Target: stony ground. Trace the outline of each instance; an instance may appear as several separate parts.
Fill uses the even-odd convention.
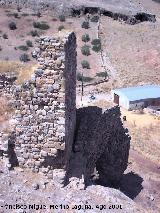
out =
[[[70,185],[65,188],[61,188],[60,185],[61,180],[60,177],[63,171],[57,170],[56,179],[51,181],[46,180],[45,177],[25,171],[17,169],[8,173],[7,171],[3,171],[1,166],[0,177],[0,186],[1,190],[0,195],[0,212],[3,213],[13,212],[17,213],[24,212],[20,209],[16,210],[9,210],[9,205],[13,205],[17,204],[20,205],[36,205],[35,208],[42,208],[43,205],[43,209],[38,209],[37,211],[34,209],[26,210],[27,213],[37,212],[42,213],[47,212],[54,212],[58,213],[65,212],[70,213],[97,212],[124,212],[122,213],[146,212],[137,205],[120,191],[100,186],[91,185],[85,190],[77,190],[79,183],[76,179],[72,183],[72,185]],[[116,205],[117,210],[113,209],[115,207],[111,205]],[[70,207],[67,210],[67,204]],[[86,210],[87,207],[92,209]]]

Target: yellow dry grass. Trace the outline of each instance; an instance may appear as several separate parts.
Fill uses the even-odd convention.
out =
[[[0,122],[7,120],[10,116],[12,114],[13,110],[8,104],[8,102],[7,97],[0,97],[0,104],[1,102],[0,107]]]
[[[24,82],[23,81],[31,79],[30,78],[32,73],[33,73],[37,66],[36,64],[28,64],[12,61],[0,61],[0,73],[15,75],[14,74],[18,77],[17,78],[16,84],[20,84]]]
[[[155,118],[154,116],[145,114],[134,114],[136,113],[126,111],[121,109],[122,115],[122,116],[125,115],[128,121],[124,122],[125,126],[129,129],[129,132],[131,136],[131,147],[135,150],[142,154],[142,155],[147,157],[153,161],[157,163],[159,163],[160,159],[160,120],[156,119]]]

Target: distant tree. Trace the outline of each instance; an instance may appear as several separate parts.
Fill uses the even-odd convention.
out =
[[[66,28],[62,25],[61,24],[58,28],[58,31],[60,31]]]
[[[61,15],[60,14],[59,19],[61,22],[65,22],[65,16],[63,15]]]
[[[95,76],[101,77],[106,79],[108,77],[108,73],[106,72],[100,72],[95,74],[97,75]]]
[[[37,30],[32,30],[30,33],[32,37],[39,37],[39,35]]]
[[[28,54],[22,54],[20,57],[20,61],[25,62],[31,61],[30,60]]]
[[[1,36],[5,39],[8,39],[8,35],[5,33]]]
[[[84,21],[81,26],[82,28],[87,29],[89,28],[89,22],[88,21]]]
[[[92,50],[96,52],[97,52],[101,51],[101,45],[93,45]]]
[[[28,47],[33,47],[32,41],[28,40],[27,39],[26,44]]]
[[[90,69],[90,65],[88,61],[84,60],[81,62],[82,68]]]
[[[92,50],[96,52],[99,52],[101,49],[101,40],[99,39],[93,39],[91,43],[93,45]]]
[[[83,82],[81,81],[85,82],[89,82],[93,80],[93,78],[86,76],[82,76],[79,72],[77,75],[77,80]]]
[[[27,51],[29,49],[28,46],[22,45],[17,48],[23,51]]]
[[[91,43],[93,45],[97,45],[101,44],[101,43],[100,39],[93,39]]]
[[[82,54],[88,56],[90,55],[90,46],[86,45],[84,45],[81,49]]]
[[[100,16],[96,15],[91,18],[91,22],[98,22],[99,18],[99,17]]]
[[[14,22],[10,22],[9,25],[10,30],[14,30],[17,29],[16,23]]]
[[[50,28],[48,24],[44,22],[33,22],[33,27],[36,28],[40,29],[41,30],[46,30]]]
[[[91,41],[90,40],[89,34],[85,34],[83,35],[82,36],[82,41],[85,42]]]

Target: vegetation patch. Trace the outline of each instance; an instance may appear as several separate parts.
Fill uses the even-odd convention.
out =
[[[9,25],[10,30],[14,30],[17,29],[16,23],[14,22],[10,22]]]
[[[106,72],[100,72],[95,74],[97,75],[95,76],[101,77],[106,79],[108,77],[108,73]]]
[[[90,69],[90,65],[88,61],[84,60],[81,62],[82,68]]]
[[[66,28],[62,25],[61,24],[58,28],[58,31],[60,31]]]
[[[5,33],[1,36],[5,39],[8,39],[8,35]]]
[[[27,39],[26,44],[28,47],[33,47],[32,41],[28,40]]]
[[[90,27],[89,24],[89,22],[88,21],[84,21],[81,26],[82,28],[87,29]]]
[[[26,51],[29,49],[28,46],[22,45],[18,47],[19,50]]]
[[[36,28],[40,29],[41,30],[47,30],[51,27],[45,22],[33,22],[33,27]]]
[[[82,54],[88,56],[90,55],[90,46],[86,45],[84,45],[81,49]]]
[[[61,22],[65,22],[65,16],[63,15],[61,15],[60,14],[59,19]]]
[[[96,52],[99,52],[101,49],[101,40],[99,39],[93,39],[91,43],[93,45],[92,50]]]
[[[39,34],[37,30],[32,30],[30,33],[32,37],[39,37]]]
[[[19,59],[21,60],[19,61],[26,62],[30,61],[28,54],[22,54]]]
[[[99,20],[99,16],[96,15],[91,18],[91,22],[98,22]]]
[[[89,42],[90,40],[89,34],[85,34],[83,35],[82,36],[82,41],[85,42]]]
[[[85,82],[89,82],[93,80],[95,78],[93,78],[86,76],[83,75],[79,73],[77,75],[77,80],[83,82],[81,81]]]

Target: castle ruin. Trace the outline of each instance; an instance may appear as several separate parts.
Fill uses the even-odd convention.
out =
[[[84,180],[87,185],[96,166],[101,181],[107,180],[109,182],[118,183],[123,173],[127,166],[130,142],[130,138],[127,131],[123,126],[120,116],[120,111],[118,107],[111,108],[103,112],[99,107],[89,107],[76,110],[76,37],[74,33],[68,33],[62,38],[42,37],[38,39],[38,46],[33,53],[38,62],[38,67],[31,76],[30,80],[26,81],[21,85],[14,85],[14,80],[0,75],[0,94],[10,94],[13,100],[13,104],[15,109],[14,118],[14,127],[10,134],[5,134],[1,131],[0,153],[2,161],[7,158],[8,162],[7,164],[9,169],[14,166],[18,166],[22,168],[28,168],[35,172],[40,172],[46,175],[49,179],[53,178],[54,169],[65,169],[66,173],[66,183],[72,176],[80,178],[84,175]]]

